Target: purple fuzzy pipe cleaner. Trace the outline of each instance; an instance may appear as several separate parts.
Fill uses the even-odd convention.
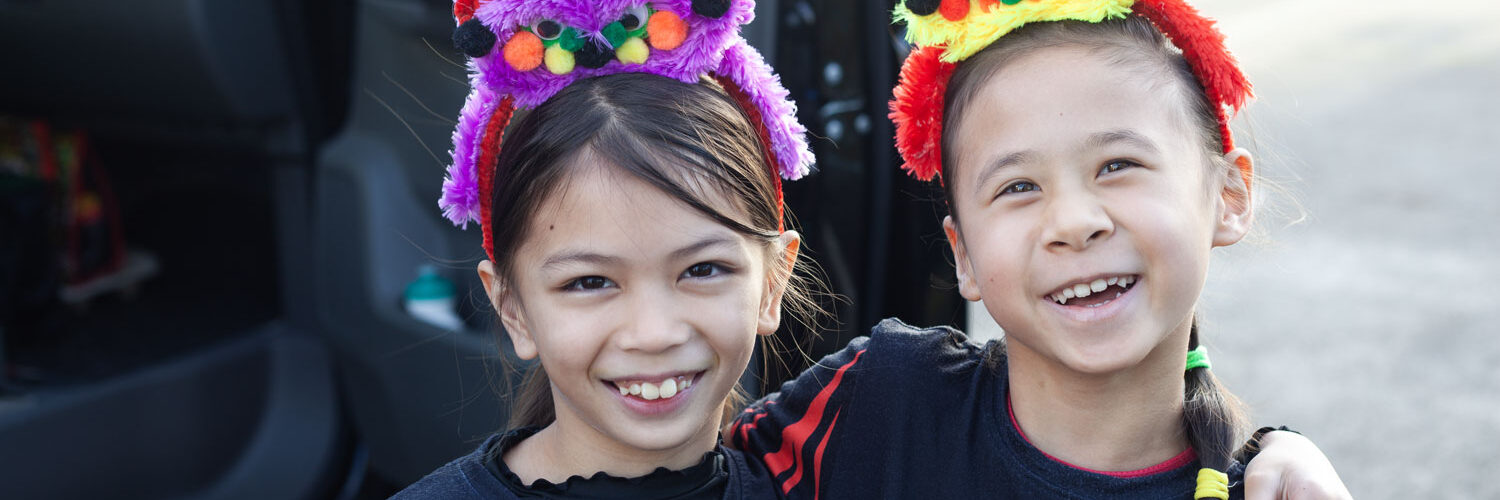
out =
[[[740,28],[754,18],[754,0],[458,0],[453,9],[458,23],[454,41],[470,56],[469,67],[472,90],[462,109],[453,137],[452,163],[448,168],[439,205],[445,217],[460,227],[476,221],[488,233],[485,199],[492,190],[480,181],[490,173],[481,171],[499,149],[499,134],[513,109],[535,108],[573,82],[590,77],[622,73],[649,73],[693,84],[706,75],[735,86],[762,119],[778,174],[792,181],[808,174],[814,160],[805,138],[806,129],[796,120],[796,105],[787,98],[789,94],[758,52],[739,35]],[[599,44],[615,57],[593,69],[577,61],[585,44]],[[491,251],[490,235],[486,234],[485,251]]]

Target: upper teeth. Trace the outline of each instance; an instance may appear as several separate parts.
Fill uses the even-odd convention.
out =
[[[1103,292],[1110,286],[1120,286],[1122,290],[1132,284],[1136,279],[1132,276],[1127,275],[1096,279],[1090,282],[1079,283],[1065,287],[1050,296],[1054,301],[1065,305],[1070,299],[1087,297],[1095,293]]]
[[[672,398],[680,392],[690,387],[692,383],[691,377],[679,376],[663,380],[659,383],[631,381],[632,382],[618,381],[613,382],[623,396],[631,395],[638,396],[642,399],[651,400]]]

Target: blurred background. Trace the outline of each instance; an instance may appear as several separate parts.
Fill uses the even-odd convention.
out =
[[[498,395],[515,376],[500,364],[512,352],[497,336],[473,270],[481,255],[478,230],[457,231],[435,209],[454,120],[467,90],[461,57],[448,41],[452,26],[447,0],[68,1],[0,0],[0,298],[0,498],[383,498],[476,445],[509,417]],[[1500,354],[1497,262],[1500,175],[1490,159],[1500,138],[1500,33],[1481,20],[1500,18],[1500,3],[1444,2],[1441,9],[1397,1],[1195,1],[1221,24],[1259,95],[1235,126],[1275,189],[1261,189],[1259,234],[1218,253],[1201,306],[1205,332],[1220,377],[1252,407],[1255,425],[1290,425],[1320,444],[1357,498],[1500,497],[1500,484],[1486,479],[1500,464]],[[956,297],[935,191],[900,174],[885,109],[905,47],[889,23],[889,0],[762,0],[746,35],[776,66],[814,136],[819,173],[787,187],[788,203],[835,291],[851,299],[837,306],[841,323],[811,336],[790,326],[777,336],[817,357],[836,349],[884,317],[967,328],[981,339],[1002,335],[980,310]],[[746,386],[764,391],[807,365],[801,357],[752,363]]]

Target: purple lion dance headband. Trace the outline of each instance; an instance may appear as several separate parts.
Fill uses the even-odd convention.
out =
[[[624,73],[648,73],[696,84],[703,75],[715,79],[744,109],[755,124],[776,174],[777,204],[781,204],[780,179],[795,180],[808,173],[813,158],[805,140],[805,128],[795,120],[795,107],[779,80],[755,49],[739,36],[739,28],[754,18],[754,0],[456,0],[453,13],[458,24],[453,42],[468,55],[472,90],[464,105],[453,136],[454,146],[439,206],[450,221],[465,228],[470,220],[481,224],[485,253],[493,260],[493,236],[490,230],[492,181],[504,130],[516,109],[536,107],[575,81],[596,76]]]

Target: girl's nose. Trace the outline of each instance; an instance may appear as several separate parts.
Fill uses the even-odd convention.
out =
[[[1100,201],[1089,192],[1069,192],[1065,191],[1060,193],[1056,192],[1048,199],[1044,220],[1043,238],[1048,250],[1056,251],[1071,250],[1083,250],[1107,238],[1114,230],[1113,221]]]
[[[673,294],[669,291],[647,294],[643,293],[632,305],[626,324],[622,325],[615,335],[616,345],[623,350],[650,353],[664,352],[687,342],[692,337],[692,326],[681,318],[684,307],[673,302]]]

